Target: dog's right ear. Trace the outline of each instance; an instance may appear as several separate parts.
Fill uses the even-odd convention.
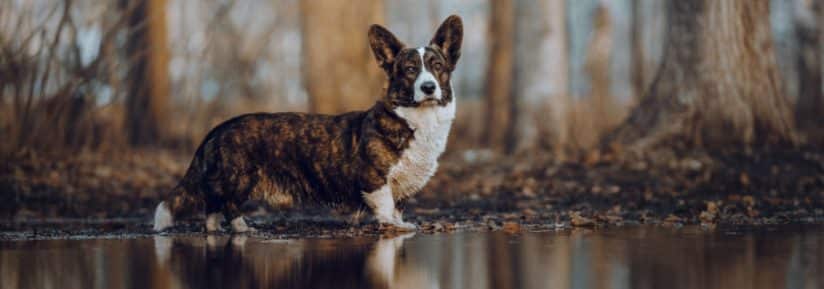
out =
[[[398,52],[404,47],[404,44],[397,39],[390,31],[379,25],[375,24],[370,27],[368,34],[370,45],[379,66],[388,74],[390,74],[393,65]]]

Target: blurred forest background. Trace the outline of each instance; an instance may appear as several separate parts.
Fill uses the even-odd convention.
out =
[[[678,136],[691,146],[719,142],[749,144],[767,139],[806,143],[812,135],[807,132],[822,127],[822,26],[820,0],[702,1],[615,0],[453,1],[370,0],[362,2],[273,0],[234,1],[150,0],[135,1],[43,0],[10,0],[0,2],[0,150],[6,154],[23,150],[68,152],[77,150],[122,151],[123,146],[176,148],[191,151],[212,126],[236,114],[260,111],[304,111],[331,113],[368,108],[380,95],[384,79],[367,47],[366,30],[371,23],[383,23],[409,45],[425,45],[439,22],[451,13],[463,16],[466,27],[463,56],[455,74],[460,110],[450,150],[483,147],[502,153],[535,149],[550,150],[561,156],[577,156],[589,149],[610,143],[628,144],[634,138],[665,134],[658,123],[686,123],[668,130],[693,131]],[[666,116],[687,110],[702,111],[685,116],[686,122]],[[621,125],[640,102],[656,109],[639,109]],[[671,99],[690,99],[671,107]]]

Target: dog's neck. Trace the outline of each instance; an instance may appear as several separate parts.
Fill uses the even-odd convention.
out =
[[[448,130],[455,117],[456,111],[456,106],[455,99],[451,99],[446,103],[442,105],[431,105],[411,107],[393,105],[383,100],[379,100],[370,110],[377,116],[384,117],[407,124],[405,125],[414,132],[420,129],[427,130],[440,129],[445,127],[447,129],[446,133],[448,136]],[[387,122],[381,122],[382,126],[386,126]],[[394,127],[392,124],[389,128]]]
[[[455,99],[443,105],[437,105],[413,107],[396,107],[392,111],[402,119],[413,132],[412,138],[403,151],[400,160],[390,169],[389,179],[394,180],[392,189],[394,200],[403,199],[408,197],[421,189],[435,172],[437,168],[437,160],[445,150],[452,123],[455,117]]]
[[[414,107],[397,107],[393,109],[393,112],[402,119],[404,119],[409,127],[416,132],[423,129],[427,134],[434,130],[445,129],[446,136],[455,117],[455,101],[453,100],[444,105],[433,105]]]

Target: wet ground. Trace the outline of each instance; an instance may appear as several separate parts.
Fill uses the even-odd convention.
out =
[[[90,154],[59,158],[30,153],[0,160],[0,288],[494,288],[824,288],[824,150],[752,152],[717,155],[696,154],[679,156],[666,164],[598,158],[562,162],[536,154],[502,158],[469,151],[446,155],[437,174],[420,193],[402,204],[405,219],[421,226],[416,235],[399,235],[378,226],[371,217],[356,219],[351,211],[328,208],[269,209],[252,203],[247,209],[251,224],[260,231],[249,235],[203,234],[203,215],[181,223],[160,236],[151,232],[151,215],[159,199],[179,179],[189,160],[167,152],[139,152],[114,156]]]
[[[343,238],[284,239],[255,236],[208,235],[196,233],[177,233],[161,235],[132,234],[130,238],[100,239],[0,241],[0,288],[378,288],[820,288],[824,287],[824,225],[787,225],[707,230],[697,226],[670,228],[644,225],[602,229],[568,228],[558,230],[490,231],[461,230],[450,233],[400,235],[387,233]]]
[[[653,162],[641,160],[611,160],[604,157],[581,160],[558,161],[545,151],[505,157],[473,150],[451,152],[442,158],[438,171],[423,190],[403,203],[404,214],[414,222],[440,231],[464,225],[500,227],[509,222],[540,226],[558,222],[581,225],[604,225],[669,223],[675,226],[698,224],[707,225],[763,225],[824,222],[824,150],[810,148],[794,150],[717,153],[690,153],[671,158],[668,162]],[[0,158],[0,232],[17,231],[48,227],[57,232],[74,229],[65,227],[64,219],[99,220],[136,220],[140,223],[150,218],[159,200],[178,181],[188,164],[190,154],[170,151],[135,151],[112,156],[99,153],[80,153],[76,155],[44,155],[31,152]],[[349,218],[343,212],[331,212],[331,221],[319,220],[299,206],[292,211],[270,210],[277,222],[263,220],[262,224],[278,224],[264,229],[281,234],[312,236],[345,227],[337,220]],[[106,231],[134,228],[140,232],[146,227],[134,226],[135,221],[116,221]],[[250,204],[249,211],[259,212],[267,206]],[[294,217],[296,213],[310,216],[306,218]],[[52,220],[59,225],[46,226]]]

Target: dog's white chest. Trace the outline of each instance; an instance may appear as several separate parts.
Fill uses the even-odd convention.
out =
[[[438,157],[444,152],[452,122],[455,117],[455,98],[450,103],[443,107],[439,106],[412,108],[403,107],[395,109],[396,114],[405,119],[414,131],[414,139],[410,141],[409,146],[402,152],[401,157],[397,163],[391,167],[387,179],[392,188],[393,197],[397,200],[410,196],[422,188],[436,171],[438,164]]]

